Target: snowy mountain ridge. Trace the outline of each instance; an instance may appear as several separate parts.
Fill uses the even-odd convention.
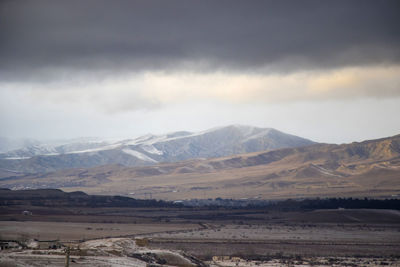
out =
[[[150,134],[131,139],[127,139],[115,141],[99,140],[74,140],[68,143],[56,144],[36,144],[27,146],[21,149],[0,153],[0,166],[9,169],[31,171],[36,172],[36,165],[40,164],[40,170],[76,167],[88,167],[109,164],[120,164],[128,166],[137,166],[153,164],[160,162],[171,162],[199,158],[209,158],[288,147],[294,147],[307,145],[315,143],[303,138],[287,134],[274,129],[240,125],[222,126],[199,132],[190,132],[182,131],[159,135]]]

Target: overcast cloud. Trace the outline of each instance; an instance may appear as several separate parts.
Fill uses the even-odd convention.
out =
[[[285,70],[387,63],[398,63],[400,59],[400,20],[399,15],[400,5],[399,1],[350,1],[203,1],[165,0],[151,1],[86,1],[77,0],[67,1],[2,1],[0,15],[0,43],[1,69],[17,76],[20,70],[28,72],[46,67],[118,70],[122,69],[137,70],[195,68],[211,71],[215,68],[224,68],[237,70],[267,67]]]
[[[87,136],[136,135],[152,131],[195,130],[231,123],[250,123],[260,126],[273,127],[320,141],[333,142],[359,140],[400,133],[400,121],[389,114],[400,111],[400,29],[400,5],[399,1],[211,1],[148,1],[54,1],[54,0],[0,1],[0,112],[1,136],[48,138]],[[316,122],[330,117],[330,123],[338,132],[333,135],[331,126],[322,131]],[[299,118],[286,116],[294,111],[303,115],[303,123],[298,122]],[[347,115],[352,108],[357,109],[357,116]],[[367,126],[380,125],[372,133]],[[319,116],[314,115],[317,108]]]

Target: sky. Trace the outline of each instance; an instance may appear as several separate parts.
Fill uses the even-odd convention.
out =
[[[11,138],[57,139],[83,137],[127,138],[149,133],[158,134],[180,130],[197,131],[230,124],[240,124],[273,128],[320,142],[339,143],[365,140],[400,134],[400,7],[399,0],[272,1],[202,0],[147,0],[139,1],[75,0],[65,1],[47,0],[2,0],[0,6],[0,136]]]

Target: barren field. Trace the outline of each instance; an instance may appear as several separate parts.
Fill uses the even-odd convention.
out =
[[[151,238],[152,247],[181,249],[202,258],[208,258],[212,255],[231,255],[263,256],[282,255],[293,256],[297,255],[318,256],[350,256],[354,255],[371,256],[383,256],[400,255],[400,230],[399,225],[349,224],[333,224],[329,223],[317,224],[309,224],[294,223],[290,224],[270,224],[256,225],[246,224],[242,225],[232,224],[221,225],[217,224],[207,224],[207,229],[193,230],[174,233],[163,233],[144,235]]]
[[[75,252],[71,256],[74,261],[70,266],[79,266],[90,262],[90,266],[143,266],[143,257],[139,261],[130,254],[121,254],[114,251],[104,252],[111,242],[100,238],[120,237],[129,241],[123,250],[132,249],[135,237],[146,241],[146,248],[152,256],[156,252],[180,251],[175,253],[194,256],[212,266],[346,266],[361,266],[400,265],[400,212],[395,210],[353,209],[312,210],[304,211],[284,211],[260,209],[228,208],[144,208],[110,207],[106,208],[72,207],[59,208],[38,206],[13,206],[2,207],[0,214],[0,239],[25,241],[35,239],[40,241],[55,240],[76,248],[97,245],[90,249],[90,253]],[[42,250],[25,250],[19,251],[7,250],[0,253],[0,266],[18,266],[9,264],[16,262],[23,266],[60,266],[64,258],[64,251]],[[26,216],[20,213],[24,210],[30,210],[34,214]],[[154,261],[164,262],[156,257]]]
[[[27,239],[34,238],[40,240],[56,240],[65,241],[76,240],[74,241],[99,238],[135,235],[147,233],[161,232],[183,230],[194,229],[199,227],[199,225],[187,224],[131,224],[109,223],[82,223],[60,222],[39,222],[27,221],[23,222],[9,221],[0,221],[0,233],[2,239]]]
[[[247,240],[256,242],[261,241],[305,241],[322,242],[326,241],[331,242],[360,244],[364,243],[367,244],[382,243],[395,245],[400,244],[400,229],[396,227],[384,226],[342,225],[334,225],[330,224],[318,225],[297,224],[289,225],[276,225],[272,224],[260,225],[209,225],[209,229],[193,230],[189,230],[184,232],[170,233],[165,233],[151,234],[153,238],[181,240],[239,240]]]
[[[294,258],[278,258],[261,261],[231,260],[233,259],[214,261],[210,262],[210,267],[238,266],[245,267],[251,267],[255,266],[264,267],[270,267],[291,266],[302,267],[315,266],[317,267],[324,266],[386,266],[384,265],[393,266],[400,266],[400,260],[393,258],[389,258],[385,259],[381,258],[368,258],[346,257],[296,257]]]
[[[283,258],[281,257],[262,260],[228,259],[224,260],[210,261],[205,263],[212,267],[229,267],[233,266],[250,267],[258,266],[261,267],[279,267],[283,266],[304,267],[312,266],[317,267],[334,266],[338,267],[343,266],[366,266],[370,267],[383,266],[400,266],[400,261],[398,258],[366,257],[362,258],[358,257],[303,257]],[[14,267],[19,266],[28,267],[32,266],[43,267],[41,266],[56,267],[63,266],[65,259],[65,255],[52,255],[46,254],[40,255],[29,252],[23,253],[16,253],[0,254],[0,266]],[[69,266],[74,267],[81,266],[104,267],[143,267],[148,266],[148,264],[135,258],[123,256],[110,256],[71,256],[72,261]],[[174,265],[177,266],[184,266],[182,265]]]

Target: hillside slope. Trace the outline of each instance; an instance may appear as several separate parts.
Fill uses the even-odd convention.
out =
[[[400,195],[400,135],[392,137],[356,143],[339,145],[325,144],[317,144],[304,147],[280,149],[204,160],[200,159],[132,168],[119,165],[107,165],[94,168],[72,169],[38,175],[12,176],[0,180],[0,187],[17,188],[60,188],[70,191],[80,190],[92,193],[129,195],[141,198],[149,197],[172,200],[198,198],[263,198],[261,199],[326,196],[349,196],[374,197]]]

